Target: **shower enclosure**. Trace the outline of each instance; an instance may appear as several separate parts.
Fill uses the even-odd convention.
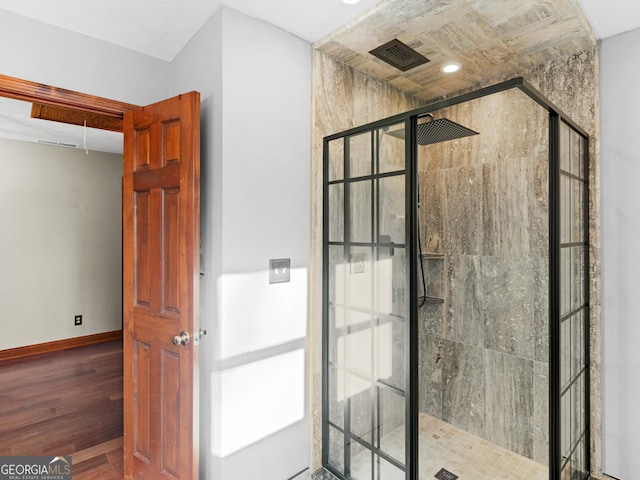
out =
[[[454,98],[432,103],[420,109],[327,137],[324,143],[323,376],[323,464],[341,479],[373,480],[402,479],[461,479],[525,478],[563,480],[586,478],[589,470],[588,237],[588,135],[520,78]]]

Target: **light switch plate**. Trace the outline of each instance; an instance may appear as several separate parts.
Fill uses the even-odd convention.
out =
[[[269,259],[269,284],[278,283],[290,282],[290,258],[284,259]]]

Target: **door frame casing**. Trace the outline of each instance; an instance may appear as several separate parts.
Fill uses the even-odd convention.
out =
[[[0,96],[34,103],[42,103],[89,113],[110,118],[123,119],[124,113],[140,107],[136,105],[64,89],[3,75],[0,75]]]

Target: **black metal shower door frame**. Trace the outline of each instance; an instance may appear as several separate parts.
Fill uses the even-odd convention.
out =
[[[561,239],[560,130],[563,122],[581,137],[583,148],[584,189],[582,203],[585,257],[583,262],[584,314],[584,372],[586,379],[584,398],[584,419],[585,465],[590,468],[590,350],[589,247],[590,243],[589,224],[589,135],[521,76],[510,80],[447,99],[431,102],[417,109],[329,136],[323,138],[323,245],[322,320],[322,461],[325,468],[340,478],[346,478],[329,464],[329,299],[329,236],[329,142],[404,122],[406,134],[405,138],[406,198],[405,240],[408,256],[405,275],[409,291],[405,306],[409,329],[405,332],[406,364],[405,393],[406,422],[405,426],[406,480],[418,480],[418,414],[418,366],[419,362],[418,325],[418,283],[417,256],[418,214],[417,127],[419,119],[432,112],[517,87],[547,111],[549,115],[549,357],[549,480],[561,480],[561,471],[564,464],[561,449],[561,423],[562,419],[560,373],[561,363],[560,326],[561,322],[560,293],[561,269],[560,260],[562,244]]]
[[[550,479],[575,478],[582,480],[590,478],[591,450],[590,406],[591,402],[590,321],[590,281],[589,270],[590,244],[589,179],[590,137],[559,110],[549,109],[549,236],[549,286],[550,338],[549,352],[550,360],[550,426],[549,430],[550,450]],[[584,255],[580,283],[584,300],[566,310],[565,305],[571,301],[565,298],[568,294],[567,290],[563,293],[563,283],[566,288],[567,272],[562,270],[563,252],[570,251],[574,248],[581,248]],[[563,219],[563,199],[572,193],[563,190],[562,179],[583,185],[580,200],[582,212],[581,234],[577,239],[566,238],[566,218]],[[582,155],[577,156],[582,174],[576,174],[563,167],[563,158],[561,133],[563,126],[578,136]],[[577,399],[584,413],[580,420],[581,429],[577,439],[573,438],[574,418],[563,415],[563,401],[572,393],[577,381],[584,381],[584,395]],[[582,328],[583,332],[582,345],[570,343],[570,350],[582,349],[576,372],[572,369],[575,352],[562,350],[565,334],[562,333],[563,327],[571,322],[578,314],[583,318]],[[571,460],[581,443],[584,449],[584,464],[588,469],[563,477],[564,468],[571,468]],[[563,457],[563,445],[567,440],[565,435],[569,435],[569,457]],[[570,364],[568,374],[562,362],[567,360],[568,355]],[[569,421],[569,432],[563,431],[562,427],[567,425]],[[569,398],[570,412],[575,407]],[[571,377],[564,380],[568,385],[563,384],[563,375]],[[570,339],[574,331],[570,331]]]
[[[379,218],[371,220],[375,230],[370,244],[372,248],[405,248],[407,259],[415,258],[417,246],[417,238],[414,234],[412,219],[415,215],[417,186],[412,186],[411,182],[417,179],[412,162],[416,157],[415,120],[406,116],[398,116],[391,119],[383,120],[324,138],[323,227],[323,334],[322,340],[323,362],[322,380],[323,390],[322,399],[323,465],[335,475],[342,478],[342,474],[329,464],[329,427],[340,428],[329,420],[329,379],[330,375],[329,342],[329,301],[329,247],[334,246],[344,247],[344,264],[349,262],[347,251],[352,247],[370,246],[357,241],[353,242],[349,231],[352,213],[349,205],[350,185],[365,180],[379,181],[386,178],[404,176],[405,199],[404,244],[380,243]],[[412,294],[405,295],[405,331],[404,358],[406,378],[404,384],[404,415],[406,432],[404,464],[400,465],[373,444],[366,445],[372,452],[406,471],[406,478],[417,478],[417,465],[412,461],[417,452],[417,425],[410,421],[409,413],[417,410],[417,371],[411,367],[413,360],[409,353],[417,351],[417,324],[414,320],[417,314],[417,308],[411,301]],[[371,147],[374,165],[379,162],[379,142],[374,135],[390,127],[398,127],[402,124],[406,133],[403,165],[402,169],[380,173],[375,165],[369,175],[350,177],[350,138],[372,133]],[[330,211],[329,202],[330,196],[329,187],[343,184],[344,211],[343,228],[344,241],[340,242],[332,241],[329,236]],[[330,176],[329,142],[336,141],[343,141],[343,170],[341,179],[331,181]],[[416,268],[412,265],[405,272],[404,283],[408,286],[415,284]],[[348,425],[350,421],[350,412],[347,406],[342,434],[351,439],[352,433]],[[344,450],[344,461],[348,463],[349,447],[345,441]],[[376,193],[372,195],[371,202],[379,202],[379,193],[376,187]],[[379,204],[371,210],[373,216],[380,214]],[[380,418],[379,403],[377,403],[378,413],[371,418]],[[416,452],[410,452],[408,448],[415,448]],[[361,445],[367,443],[358,438]],[[412,437],[416,441],[406,441]],[[389,386],[382,384],[383,389]],[[415,341],[415,345],[408,344]]]

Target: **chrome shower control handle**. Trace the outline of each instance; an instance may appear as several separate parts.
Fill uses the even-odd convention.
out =
[[[173,341],[174,345],[178,346],[181,345],[186,345],[190,342],[190,337],[189,333],[185,331],[181,331],[180,334],[173,337]]]

